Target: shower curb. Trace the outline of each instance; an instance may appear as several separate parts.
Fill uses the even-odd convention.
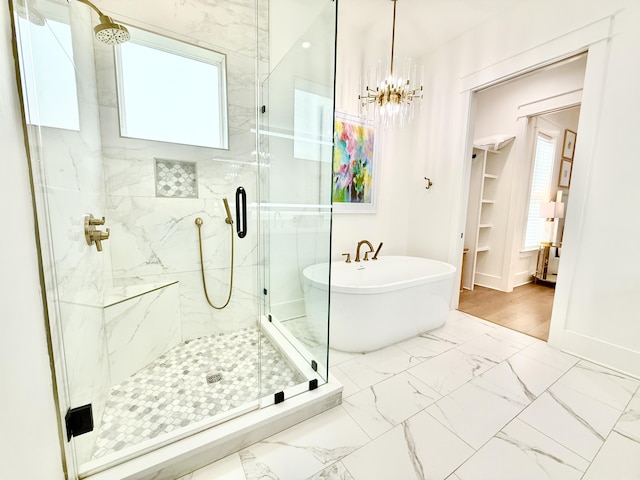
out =
[[[79,478],[91,480],[150,480],[175,479],[216,461],[325,411],[340,405],[342,400],[342,385],[331,378],[330,381],[314,390],[306,392],[291,398],[282,403],[256,410],[158,449],[106,470],[96,473],[90,471],[84,472]]]

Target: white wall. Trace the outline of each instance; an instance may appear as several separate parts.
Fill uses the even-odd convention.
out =
[[[593,45],[589,52],[576,154],[572,183],[571,208],[566,219],[565,240],[552,322],[551,343],[602,363],[640,375],[640,324],[632,319],[640,306],[639,298],[632,290],[640,281],[640,253],[635,246],[639,233],[634,206],[640,204],[635,183],[640,172],[633,133],[640,129],[640,121],[630,106],[640,105],[640,95],[636,86],[640,80],[640,70],[630,62],[640,46],[640,36],[636,27],[639,21],[639,5],[632,1],[601,2],[572,0],[560,4],[550,1],[524,2],[426,57],[428,75],[424,114],[416,126],[417,154],[410,159],[415,169],[427,163],[444,192],[423,202],[415,196],[414,209],[424,212],[423,222],[414,230],[407,250],[459,264],[462,246],[459,238],[464,219],[466,162],[471,149],[466,139],[470,97],[464,86],[487,79],[496,79],[577,51],[609,32],[609,22],[594,23],[624,7],[612,24],[613,38]]]
[[[376,247],[381,242],[385,242],[380,255],[403,255],[407,253],[409,238],[414,232],[408,223],[422,216],[422,212],[415,209],[411,202],[414,195],[426,201],[438,195],[439,184],[429,191],[424,188],[424,176],[434,176],[433,171],[424,170],[412,171],[413,148],[415,144],[412,133],[409,129],[396,129],[377,130],[376,135],[374,175],[378,175],[377,208],[375,213],[334,213],[332,231],[332,260],[343,260],[341,254],[349,251],[354,258],[357,242],[366,238]],[[361,80],[370,64],[373,68],[378,60],[378,52],[386,52],[388,47],[384,43],[379,50],[362,39],[367,36],[340,19],[340,4],[338,4],[338,24],[336,62],[336,112],[357,115]],[[438,183],[438,178],[434,178],[434,182]],[[371,76],[375,76],[375,68]]]
[[[640,324],[632,319],[640,306],[640,297],[632,290],[640,281],[640,252],[635,245],[640,232],[634,205],[640,204],[639,191],[634,184],[640,173],[634,138],[640,124],[633,107],[640,105],[640,70],[632,61],[640,47],[640,5],[632,0],[598,0],[536,1],[526,0],[423,57],[425,68],[425,96],[420,117],[413,125],[412,135],[392,138],[379,134],[383,150],[380,202],[377,215],[335,215],[333,236],[334,258],[354,247],[358,239],[383,235],[388,250],[445,260],[460,266],[471,148],[468,125],[473,113],[470,89],[520,73],[589,48],[587,67],[571,190],[571,205],[565,223],[565,235],[549,342],[566,350],[640,376]],[[356,114],[359,76],[370,60],[362,51],[384,52],[349,34],[349,25],[339,25],[337,108]],[[431,177],[435,185],[427,192],[421,184],[423,175]],[[350,42],[348,50],[344,48],[346,38]]]
[[[2,333],[0,337],[0,375],[2,386],[0,398],[0,459],[3,478],[38,478],[55,480],[63,478],[50,366],[48,356],[39,277],[30,184],[23,138],[12,51],[10,16],[6,4],[0,10],[0,128],[2,135],[0,142],[3,153],[3,176],[6,180],[0,192],[0,216],[3,234],[0,238],[0,315],[2,319]]]

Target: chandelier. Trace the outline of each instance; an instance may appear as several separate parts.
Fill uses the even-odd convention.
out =
[[[423,92],[422,82],[417,86],[411,83],[416,81],[416,66],[411,64],[410,58],[404,61],[399,76],[394,69],[395,28],[396,16],[396,6],[397,0],[391,0],[393,4],[393,22],[391,48],[391,56],[388,70],[382,66],[381,62],[378,62],[375,87],[370,87],[370,69],[367,75],[367,84],[365,88],[365,93],[358,96],[362,116],[369,117],[371,107],[374,111],[374,120],[376,124],[383,126],[403,125],[413,118],[415,100],[422,100]]]

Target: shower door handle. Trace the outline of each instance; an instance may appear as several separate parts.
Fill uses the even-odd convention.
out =
[[[236,190],[235,198],[236,208],[236,230],[239,238],[245,238],[247,231],[247,220],[246,197],[246,192],[244,188],[240,186]]]

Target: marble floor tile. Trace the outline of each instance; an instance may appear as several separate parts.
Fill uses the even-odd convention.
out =
[[[409,370],[410,375],[411,374],[442,395],[446,395],[479,375],[485,371],[496,365],[497,363],[481,356],[467,354],[456,349],[450,350],[419,365]]]
[[[344,466],[343,462],[338,462],[325,469],[309,478],[308,480],[353,480],[352,476]]]
[[[555,368],[565,371],[567,371],[580,360],[579,358],[561,351],[549,345],[545,342],[540,341],[532,344],[521,351],[522,354],[530,358],[532,358]]]
[[[419,363],[419,360],[409,354],[396,346],[391,346],[355,358],[339,365],[339,369],[354,383],[361,389],[368,387],[409,368]]]
[[[413,376],[405,372],[401,373],[368,388],[343,400],[343,407],[372,439],[387,431],[425,408],[441,397],[439,394]]]
[[[447,351],[459,346],[460,342],[438,337],[429,332],[425,332],[417,336],[399,343],[395,345],[413,356],[421,360],[427,360]]]
[[[329,365],[332,366],[338,365],[349,360],[359,357],[363,355],[362,353],[358,353],[344,352],[330,348],[329,353]]]
[[[455,347],[459,345],[458,343],[454,342],[443,341],[435,337],[430,337],[430,332],[424,332],[416,336],[400,342],[396,343],[395,346],[422,360],[426,360]]]
[[[615,426],[614,430],[624,436],[634,440],[640,443],[640,392],[638,392],[632,399]]]
[[[556,384],[540,396],[518,416],[518,418],[588,460],[592,460],[621,414],[618,410],[588,396],[561,385]]]
[[[375,352],[358,354],[330,351],[330,375],[343,384],[343,404],[180,479],[185,480],[464,480],[640,480],[640,381],[559,351],[544,342],[460,312],[450,312],[445,326]]]
[[[239,454],[235,453],[185,476],[181,477],[176,480],[246,480],[240,459]]]
[[[476,338],[459,346],[458,350],[472,355],[476,355],[490,360],[496,362],[500,362],[517,353],[526,346],[489,333]]]
[[[588,469],[582,480],[601,480],[606,479],[627,480],[635,480],[640,478],[640,442],[626,437],[613,431]]]
[[[587,361],[581,360],[563,376],[559,383],[605,403],[621,411],[624,410],[628,403],[640,384],[640,382],[620,373]]]
[[[421,412],[372,441],[367,445],[344,458],[343,463],[355,480],[375,480],[396,479],[409,480],[413,479],[444,480],[463,462],[474,453],[474,450],[425,412]]]
[[[554,480],[579,480],[588,466],[588,461],[519,420],[515,419],[504,428],[456,471],[456,475],[462,480]]]
[[[478,321],[474,318],[466,315],[462,315],[447,321],[443,327],[428,332],[431,336],[461,344],[469,341],[480,336],[494,331],[495,327]]]
[[[564,372],[532,359],[519,353],[512,356],[498,365],[483,373],[481,377],[491,383],[507,388],[511,391],[521,390],[531,401],[536,398],[562,376]]]
[[[487,334],[491,336],[496,337],[512,342],[512,343],[522,345],[524,349],[524,347],[531,345],[535,343],[547,343],[540,340],[529,335],[518,332],[509,328],[500,327],[499,329],[496,324],[496,328]]]
[[[425,411],[431,415],[459,437],[477,450],[521,412],[531,401],[519,390],[515,392],[488,382],[482,378],[477,378],[448,395],[429,407]]]
[[[360,391],[362,389],[357,385],[341,370],[339,366],[330,367],[329,375],[334,378],[343,385],[342,399],[344,399]]]
[[[336,407],[240,451],[240,457],[247,480],[269,479],[286,480],[296,480],[305,479],[314,475],[353,452],[368,442],[369,438],[342,407]]]

